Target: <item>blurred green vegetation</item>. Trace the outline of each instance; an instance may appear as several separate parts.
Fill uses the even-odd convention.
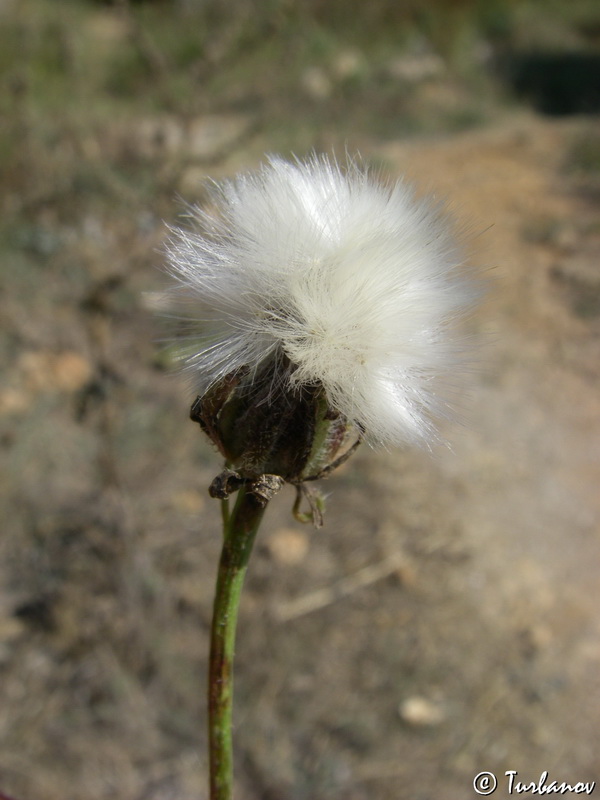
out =
[[[390,62],[401,56],[438,56],[455,77],[476,86],[483,66],[496,46],[584,47],[598,45],[600,24],[598,4],[593,0],[381,0],[355,6],[351,12],[342,0],[270,0],[229,0],[225,2],[119,2],[103,4],[81,0],[64,0],[58,6],[45,0],[24,0],[4,6],[0,20],[0,74],[3,84],[2,111],[15,113],[25,105],[30,114],[59,114],[63,120],[101,117],[163,110],[187,114],[227,109],[243,109],[267,115],[272,121],[293,126],[308,116],[319,122],[336,122],[354,117],[365,102],[370,112],[360,116],[362,125],[377,127],[376,113],[388,103],[400,108],[407,89]],[[306,69],[322,70],[321,87],[311,86]],[[403,120],[396,121],[401,133]]]
[[[0,178],[9,195],[3,217],[23,205],[52,201],[56,210],[84,195],[98,203],[129,204],[149,192],[173,188],[164,172],[148,175],[148,159],[132,145],[103,152],[97,136],[144,115],[173,114],[184,121],[209,113],[244,113],[268,135],[267,149],[299,152],[330,143],[325,131],[333,131],[341,142],[361,134],[390,137],[468,128],[485,122],[510,100],[494,74],[494,59],[512,47],[597,48],[600,37],[600,14],[596,0],[375,0],[349,9],[343,0],[260,0],[116,2],[22,0],[4,4],[0,12]],[[11,186],[19,194],[19,203],[10,194]]]

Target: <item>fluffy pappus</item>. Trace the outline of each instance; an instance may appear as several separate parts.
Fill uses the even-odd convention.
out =
[[[369,443],[397,444],[408,441],[428,441],[434,434],[433,419],[445,409],[438,397],[440,381],[451,383],[465,345],[455,324],[474,303],[477,292],[463,266],[463,256],[442,210],[429,200],[418,199],[409,183],[381,183],[354,162],[345,171],[325,156],[292,163],[273,157],[258,171],[214,186],[212,212],[193,208],[191,227],[173,228],[167,248],[168,268],[175,281],[167,299],[186,323],[185,335],[178,339],[180,355],[200,396],[239,367],[258,373],[269,360],[279,359],[283,365],[279,387],[323,386],[330,407],[356,425]]]

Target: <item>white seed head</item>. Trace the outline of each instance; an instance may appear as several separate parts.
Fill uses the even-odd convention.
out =
[[[359,427],[371,444],[426,440],[435,434],[431,418],[445,410],[438,398],[439,378],[451,378],[463,348],[455,324],[477,296],[462,266],[462,256],[441,209],[429,201],[416,199],[412,187],[404,182],[384,185],[354,163],[345,171],[327,157],[315,157],[305,162],[290,163],[275,157],[259,170],[214,187],[215,214],[194,207],[192,229],[174,228],[168,246],[168,267],[177,284],[167,294],[187,323],[187,336],[178,339],[185,369],[193,376],[194,387],[200,395],[241,366],[257,372],[268,360],[280,358],[293,367],[282,372],[282,379],[292,386],[321,384],[331,407]]]

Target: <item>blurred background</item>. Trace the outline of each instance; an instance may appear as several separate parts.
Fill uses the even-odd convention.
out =
[[[350,5],[342,0],[151,0],[136,2],[0,0],[0,459],[0,789],[22,800],[193,800],[206,796],[205,687],[211,603],[219,549],[219,510],[206,491],[221,462],[187,415],[193,396],[176,375],[147,293],[164,286],[162,245],[166,226],[206,196],[203,181],[257,166],[265,153],[360,152],[364,161],[393,178],[406,174],[421,190],[446,200],[469,243],[471,260],[491,277],[487,301],[469,326],[486,347],[466,384],[462,421],[444,426],[449,448],[374,453],[365,448],[329,481],[326,527],[318,533],[291,520],[289,488],[272,502],[251,563],[238,630],[235,726],[237,798],[249,800],[457,800],[474,796],[473,777],[484,769],[499,774],[499,796],[507,796],[506,769],[530,780],[600,781],[597,731],[600,725],[600,395],[600,8],[596,0],[374,0]]]

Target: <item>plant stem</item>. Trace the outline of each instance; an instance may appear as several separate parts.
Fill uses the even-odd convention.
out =
[[[236,625],[241,592],[255,536],[266,508],[243,486],[239,491],[236,503],[230,515],[224,519],[224,536],[214,601],[209,668],[209,751],[210,773],[210,800],[232,800],[233,781],[232,726],[233,682],[233,661]]]
[[[229,521],[229,499],[224,497],[221,501],[221,512],[223,525],[223,529],[224,539],[227,534]]]

